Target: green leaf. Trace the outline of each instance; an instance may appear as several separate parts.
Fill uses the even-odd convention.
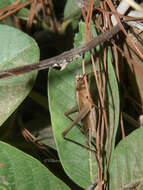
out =
[[[125,187],[129,187],[130,186],[130,190],[131,189],[135,188],[136,185],[138,185],[137,190],[142,190],[143,188],[143,140],[143,129],[141,128],[140,128],[131,133],[131,134],[122,140],[117,146],[115,150],[112,162],[109,173],[110,177],[110,190],[120,190]],[[129,188],[125,188],[128,189],[129,189]]]
[[[15,1],[17,0],[0,0],[0,9],[6,8],[7,7],[13,3],[17,2]],[[29,0],[21,0],[21,2],[25,2]]]
[[[46,190],[44,189],[52,190],[56,189],[63,190],[67,190],[69,189],[62,181],[57,178],[45,167],[37,160],[34,158],[11,146],[5,143],[0,141],[0,189],[7,190]]]
[[[1,71],[7,69],[28,64],[34,63],[39,61],[39,49],[36,42],[29,36],[19,30],[16,29],[12,27],[10,27],[6,25],[0,25],[0,69]],[[0,125],[10,116],[21,103],[28,94],[32,88],[36,78],[37,74],[37,72],[32,72],[17,77],[15,76],[11,78],[5,79],[0,80]]]
[[[67,0],[64,10],[64,20],[65,20],[76,17],[80,17],[81,15],[81,10],[79,6],[78,5],[76,0]]]
[[[27,8],[23,8],[19,10],[16,14],[16,16],[19,16],[17,17],[24,20],[28,20],[28,19],[30,12],[31,11]]]
[[[119,107],[120,109],[119,94],[118,85],[115,72],[112,63],[112,59],[111,54],[109,49],[108,48],[107,55],[107,61],[108,65],[106,79],[107,90],[105,104],[107,114],[108,124],[108,129],[109,133],[108,136],[109,140],[109,144],[106,146],[106,150],[109,157],[107,158],[110,162],[110,157],[112,157],[112,154],[114,150],[115,146],[115,140],[118,127],[119,119]]]
[[[68,175],[79,185],[83,187],[87,187],[97,179],[97,163],[94,155],[89,155],[92,153],[77,145],[70,142],[65,141],[61,136],[62,132],[72,123],[63,114],[70,109],[76,104],[75,91],[75,85],[74,83],[77,72],[82,74],[81,65],[81,58],[80,58],[70,63],[64,71],[60,71],[50,70],[49,77],[49,87],[48,91],[49,93],[49,103],[52,122],[53,130],[58,152],[63,166]],[[109,140],[109,146],[106,147],[106,151],[109,147],[111,149],[107,151],[110,159],[111,151],[114,149],[115,139],[116,134],[118,125],[119,115],[119,100],[118,87],[116,78],[114,70],[112,64],[110,50],[107,53],[108,72],[106,73],[107,79],[106,83],[107,91],[106,95],[107,95],[105,103],[108,117],[108,123],[110,127]],[[81,132],[77,126],[76,126],[66,135],[70,138],[80,143],[87,145],[87,141],[85,137]],[[75,47],[79,46],[83,43],[84,39],[85,31],[85,24],[81,22],[79,25],[79,33],[75,37]],[[91,65],[90,55],[88,51],[85,55],[86,61],[86,73],[94,72]],[[98,46],[96,49],[101,56],[100,63],[102,68],[103,61],[102,50],[102,46]],[[91,25],[92,32],[94,37],[97,35],[95,29],[95,25]],[[95,96],[97,96],[97,86],[94,92]]]
[[[75,93],[75,87],[74,82],[77,72],[82,74],[81,65],[81,57],[80,59],[75,60],[68,65],[66,69],[62,71],[50,70],[49,77],[48,91],[49,95],[49,103],[51,116],[54,135],[55,140],[60,158],[63,166],[68,175],[79,185],[83,187],[86,187],[92,183],[90,178],[89,157],[89,152],[83,148],[77,145],[70,142],[65,141],[61,136],[62,132],[68,127],[71,122],[64,116],[64,112],[65,112],[72,108],[76,104]],[[68,133],[68,137],[77,141],[83,144],[88,144],[84,136],[81,132],[77,126],[76,126]],[[75,47],[79,46],[83,43],[85,28],[85,24],[81,22],[79,25],[79,30],[80,32],[76,35],[75,40]],[[92,71],[91,65],[89,63],[90,59],[89,52],[85,54],[86,60],[86,72],[88,73]],[[96,34],[95,27],[96,26],[92,25],[92,30],[94,37]],[[94,168],[95,174],[96,179],[96,167]],[[96,163],[95,156],[94,158],[94,163]]]
[[[7,7],[11,4],[10,0],[1,0],[0,3],[0,9],[6,8]]]

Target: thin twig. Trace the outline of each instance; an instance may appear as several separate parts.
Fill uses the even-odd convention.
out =
[[[115,25],[115,26],[94,38],[87,43],[80,46],[81,47],[71,49],[71,50],[63,52],[63,53],[57,56],[47,59],[44,60],[37,63],[30,64],[9,69],[1,71],[0,74],[0,79],[4,78],[13,77],[19,75],[36,70],[41,70],[46,69],[50,67],[54,67],[61,66],[66,63],[70,63],[72,60],[77,58],[81,55],[95,47],[100,44],[110,39],[121,30],[119,24]]]

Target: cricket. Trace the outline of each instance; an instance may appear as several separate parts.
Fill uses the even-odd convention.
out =
[[[65,140],[70,141],[82,147],[92,151],[96,152],[96,150],[90,148],[90,147],[80,144],[77,142],[67,137],[66,136],[71,129],[80,121],[81,121],[83,129],[84,134],[88,140],[88,142],[90,138],[91,140],[91,136],[95,136],[96,132],[96,113],[95,106],[91,97],[89,98],[85,83],[85,75],[76,75],[75,80],[75,90],[77,105],[76,105],[70,110],[66,112],[65,111],[65,116],[69,118],[70,119],[69,115],[77,111],[79,111],[77,115],[70,125],[62,134],[62,136]],[[92,123],[92,119],[95,125],[93,126]],[[93,127],[91,128],[92,125]],[[91,112],[90,110],[91,108]]]

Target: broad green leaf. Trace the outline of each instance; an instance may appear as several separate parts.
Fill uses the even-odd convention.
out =
[[[0,25],[0,71],[11,68],[24,65],[29,64],[40,61],[39,60],[39,49],[35,41],[29,36],[19,30],[16,29],[12,27],[10,27],[6,25]],[[37,72],[32,72],[16,77],[15,75],[11,78],[5,79],[1,79],[0,82],[0,125],[10,116],[21,103],[28,94],[32,88],[35,80],[36,78]]]
[[[51,116],[54,135],[57,147],[60,157],[62,163],[65,170],[70,177],[78,184],[83,187],[88,187],[91,183],[97,179],[97,165],[95,155],[90,156],[91,152],[88,151],[70,142],[65,141],[61,136],[62,132],[68,127],[71,122],[64,116],[64,112],[68,111],[70,109],[76,104],[75,91],[75,87],[74,83],[76,74],[82,73],[81,68],[81,59],[77,59],[70,63],[64,71],[59,71],[51,70],[49,74],[49,94],[50,110]],[[108,123],[110,127],[109,146],[108,146],[111,150],[109,150],[109,159],[113,147],[114,147],[115,137],[118,125],[119,111],[119,98],[117,82],[111,60],[111,55],[108,50],[107,55],[108,70],[107,75],[107,90],[106,94],[107,94],[106,102],[107,106],[106,107],[108,118]],[[77,141],[83,144],[87,144],[86,139],[77,126],[76,126],[68,133],[68,137]],[[84,39],[85,31],[85,24],[80,22],[79,27],[79,32],[75,38],[75,47],[79,46],[83,43]],[[90,62],[91,64],[89,53],[85,53],[86,61],[86,73],[89,73],[93,71]],[[97,35],[94,28],[96,26],[92,25],[92,30],[93,36]],[[102,66],[103,57],[100,51],[101,58],[100,63]],[[96,51],[98,52],[103,49],[98,46]],[[96,87],[95,94],[98,94]]]
[[[52,190],[56,189],[61,190],[67,190],[69,189],[62,181],[57,178],[45,167],[37,160],[36,159],[13,147],[1,141],[0,142],[0,189],[7,190],[46,190],[44,189]]]
[[[123,188],[129,189],[129,185],[131,190],[132,189],[134,188],[138,190],[142,190],[143,188],[143,140],[143,129],[141,128],[140,128],[131,133],[131,134],[122,140],[117,146],[115,150],[112,162],[109,173],[110,181],[110,190],[123,190]],[[134,186],[138,185],[136,188]]]
[[[6,8],[7,7],[11,4],[10,0],[1,0],[0,3],[0,9]]]
[[[66,3],[64,10],[64,20],[76,18],[80,18],[81,14],[82,14],[81,9],[81,7],[84,7],[84,4],[87,8],[88,6],[89,1],[79,0],[67,0]],[[99,7],[100,5],[100,1],[98,0],[94,0],[93,2],[94,6]]]
[[[6,8],[7,7],[13,3],[17,2],[15,1],[17,0],[0,0],[0,9]],[[21,2],[25,2],[29,0],[21,0]]]
[[[49,103],[52,122],[53,129],[55,140],[60,158],[63,166],[68,175],[79,185],[83,187],[86,187],[91,184],[89,162],[89,152],[83,148],[82,148],[77,145],[70,142],[65,141],[61,136],[62,132],[68,127],[71,122],[64,116],[64,112],[68,111],[70,109],[76,104],[75,93],[75,89],[74,80],[77,72],[82,74],[81,67],[81,58],[80,58],[70,63],[66,69],[62,71],[50,70],[49,77],[48,91],[49,95]],[[83,144],[87,144],[85,138],[77,126],[76,126],[68,133],[68,137],[77,141]],[[76,35],[75,40],[75,47],[80,46],[83,42],[84,36],[85,24],[81,22],[79,25],[79,34]],[[86,69],[87,73],[92,72],[91,66],[89,63],[89,53],[86,53],[85,58],[86,56]],[[95,179],[97,174],[96,169],[96,161],[94,156],[94,163]],[[92,24],[93,36],[97,35]],[[73,119],[76,114],[73,114]]]
[[[78,5],[77,0],[67,0],[64,10],[64,20],[66,20],[72,18],[73,19],[75,17],[80,17],[81,15],[81,10],[79,6]]]

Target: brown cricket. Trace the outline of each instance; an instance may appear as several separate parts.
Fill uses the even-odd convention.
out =
[[[83,147],[89,150],[96,152],[96,150],[92,149],[89,147],[81,144],[73,140],[66,137],[67,133],[80,121],[81,121],[83,129],[83,131],[88,141],[89,139],[89,135],[92,136],[92,133],[94,137],[96,133],[95,129],[96,125],[96,117],[95,106],[92,99],[88,97],[88,92],[85,83],[84,79],[85,75],[77,75],[75,78],[75,85],[76,95],[77,105],[75,106],[70,110],[65,113],[65,117],[66,115],[69,119],[69,114],[70,114],[76,111],[80,111],[72,122],[70,126],[62,133],[62,137],[66,140],[70,141]],[[94,127],[92,123],[92,119],[94,119],[95,124]],[[91,112],[90,108],[92,104],[92,110]],[[91,127],[92,125],[93,127],[92,126],[92,130]],[[94,114],[94,118],[93,117]]]

